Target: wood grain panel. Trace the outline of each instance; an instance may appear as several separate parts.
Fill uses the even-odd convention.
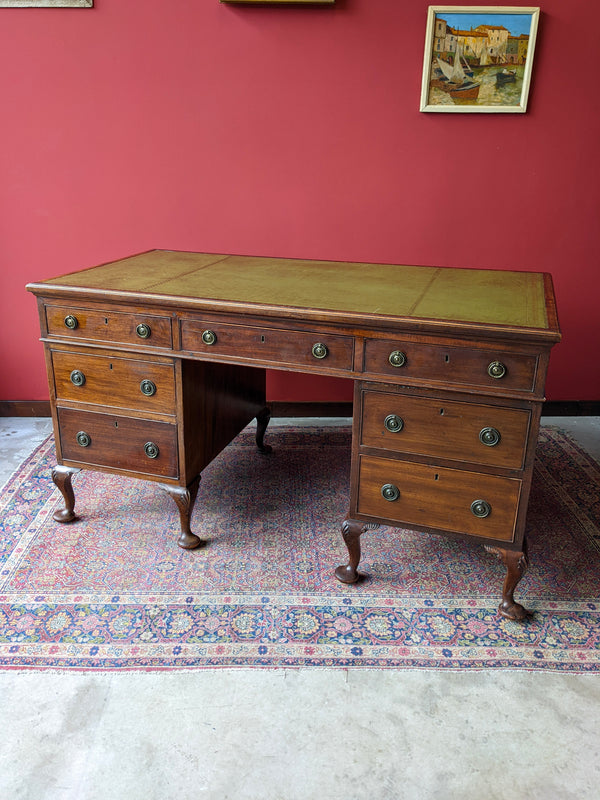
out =
[[[435,399],[390,392],[366,391],[363,395],[363,416],[361,444],[368,447],[475,463],[511,469],[523,469],[530,415],[529,411],[504,407]],[[497,429],[501,440],[494,446],[485,445],[480,439],[480,432],[487,427]],[[390,432],[384,424],[388,415],[395,415],[404,422],[400,431]]]
[[[58,419],[63,460],[91,467],[106,467],[137,474],[178,478],[177,426],[173,424],[92,412],[85,412],[62,408],[58,408]],[[149,458],[144,451],[144,445],[150,441],[158,446],[159,454],[157,458]],[[77,434],[82,430],[92,439],[88,447],[78,445]]]
[[[175,392],[174,369],[173,364],[161,364],[150,361],[90,355],[84,351],[80,350],[75,352],[53,351],[52,358],[57,400],[67,400],[87,403],[98,406],[140,410],[175,415]],[[151,380],[156,388],[154,395],[148,396],[141,391],[141,382]],[[73,371],[80,371],[86,379],[83,385],[75,385],[70,378]]]
[[[534,355],[512,353],[501,348],[485,350],[473,348],[418,343],[401,339],[395,340],[371,339],[366,341],[364,372],[387,375],[401,382],[405,380],[419,380],[434,384],[453,385],[468,385],[493,391],[514,390],[532,392],[535,387],[538,357]],[[497,360],[506,366],[506,374],[501,379],[493,378],[488,373],[488,366]],[[406,356],[406,363],[400,367],[394,367],[389,361],[390,352],[400,349]]]
[[[171,318],[142,313],[127,313],[110,310],[102,311],[74,306],[60,306],[46,305],[46,319],[49,336],[79,340],[91,340],[100,342],[129,343],[144,347],[172,348]],[[149,326],[151,335],[147,338],[142,338],[136,334],[136,327],[141,324]],[[71,329],[66,326],[64,319],[69,316],[74,316],[77,321],[77,328]]]
[[[212,357],[223,356],[253,360],[260,364],[267,363],[286,366],[348,371],[352,371],[354,339],[350,336],[343,336],[327,333],[232,325],[221,323],[217,320],[182,320],[181,327],[182,349]],[[311,351],[316,343],[324,344],[328,351],[324,358],[316,358]],[[216,335],[216,342],[210,346],[202,340],[202,335],[205,330],[210,330]]]
[[[400,525],[414,525],[509,542],[513,541],[521,484],[520,480],[495,476],[462,470],[456,470],[363,455],[360,459],[358,513]],[[478,518],[471,512],[471,504],[477,500],[484,500],[491,505],[491,513],[485,518]],[[399,489],[399,498],[391,502],[382,497],[381,488],[390,483]]]

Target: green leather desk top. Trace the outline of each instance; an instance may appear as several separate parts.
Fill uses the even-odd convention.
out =
[[[28,286],[37,293],[59,287],[104,296],[131,294],[148,298],[179,298],[183,301],[213,300],[223,304],[312,309],[343,314],[454,322],[496,327],[536,329],[559,337],[550,280],[541,273],[299,260],[180,252],[156,250]]]

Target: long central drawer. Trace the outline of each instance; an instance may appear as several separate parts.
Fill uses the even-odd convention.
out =
[[[326,333],[235,325],[209,319],[203,320],[181,320],[181,346],[184,351],[203,353],[208,357],[224,356],[283,366],[333,369],[351,372],[353,365],[354,337]]]

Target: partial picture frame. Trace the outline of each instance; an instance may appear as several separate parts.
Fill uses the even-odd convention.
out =
[[[22,8],[31,7],[68,7],[89,8],[93,7],[93,0],[0,0],[0,7]]]
[[[428,11],[420,107],[420,112],[461,113],[525,113],[527,107],[540,11],[539,7],[471,6],[430,6]]]

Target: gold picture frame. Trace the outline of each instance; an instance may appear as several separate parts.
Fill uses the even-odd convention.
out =
[[[93,7],[93,0],[0,0],[0,7],[10,7],[15,8],[24,7],[72,7],[89,8]]]
[[[539,7],[455,6],[429,6],[428,13],[420,107],[421,112],[498,113],[524,113],[527,107],[536,37],[540,11]]]

